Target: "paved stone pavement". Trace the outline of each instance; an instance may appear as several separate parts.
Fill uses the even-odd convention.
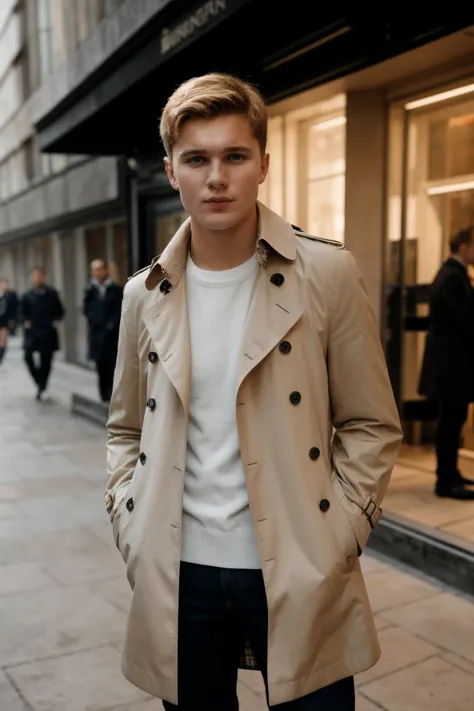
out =
[[[53,403],[38,404],[33,400],[34,390],[20,360],[18,345],[14,344],[0,372],[0,711],[158,711],[162,706],[121,678],[120,654],[130,596],[120,555],[114,550],[108,519],[103,507],[105,434],[101,429],[69,414],[67,406],[71,388],[94,392],[94,375],[70,366],[58,365],[52,383]],[[383,647],[383,657],[374,669],[358,677],[358,711],[471,711],[474,695],[474,601],[365,553],[362,560]],[[239,690],[242,711],[263,711],[262,686],[258,673],[247,672],[240,677]]]

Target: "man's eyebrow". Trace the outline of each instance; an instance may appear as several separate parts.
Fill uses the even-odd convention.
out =
[[[185,150],[180,153],[180,157],[186,157],[205,154],[208,151],[196,149],[188,149],[186,150]]]
[[[208,151],[204,149],[186,149],[181,152],[180,155],[181,158],[185,158],[200,155],[204,155],[208,153]],[[246,146],[234,146],[225,146],[223,153],[236,153],[234,152],[250,153],[251,149]]]

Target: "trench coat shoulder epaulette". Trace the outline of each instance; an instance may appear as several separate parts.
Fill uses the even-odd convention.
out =
[[[329,245],[341,250],[345,249],[345,245],[341,242],[334,240],[324,238],[310,235],[297,226],[292,225],[293,230],[296,236],[306,238],[310,240]]]
[[[135,273],[128,277],[127,282],[129,281],[138,275],[144,272],[149,270],[151,265],[147,265],[147,266],[135,272]]]

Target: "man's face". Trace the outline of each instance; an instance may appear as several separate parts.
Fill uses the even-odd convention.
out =
[[[194,222],[206,230],[221,231],[232,229],[244,220],[255,207],[259,185],[264,181],[268,171],[269,155],[262,156],[258,142],[253,133],[247,117],[235,114],[209,119],[190,119],[183,125],[173,151],[171,160],[165,159],[166,169],[172,186],[180,192],[182,203]]]
[[[32,271],[31,276],[31,282],[34,288],[37,289],[42,287],[45,283],[45,274],[42,270],[38,269],[36,269]]]
[[[8,289],[8,283],[6,280],[0,279],[0,292],[6,292]]]
[[[107,270],[103,262],[98,260],[91,263],[91,274],[92,278],[102,283],[106,280],[107,276]]]

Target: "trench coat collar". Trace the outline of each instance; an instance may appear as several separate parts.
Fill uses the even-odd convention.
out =
[[[257,247],[260,243],[267,253],[266,263],[259,271],[254,288],[254,293],[244,332],[243,345],[237,373],[236,395],[247,376],[270,352],[301,317],[303,309],[294,267],[296,256],[296,238],[292,225],[258,202],[259,224]],[[185,412],[189,411],[191,355],[186,289],[186,280],[182,278],[185,272],[190,236],[190,220],[188,219],[179,229],[162,254],[153,261],[145,283],[149,293],[144,303],[143,319],[162,365],[179,396]],[[278,280],[272,279],[273,274],[278,274]]]
[[[175,287],[185,270],[191,233],[191,221],[189,217],[180,227],[163,252],[153,260],[145,283],[148,290],[154,289],[160,281],[167,277]],[[286,259],[293,261],[296,257],[296,237],[290,224],[261,203],[257,201],[258,219],[258,229],[257,244],[269,245],[272,249]]]

